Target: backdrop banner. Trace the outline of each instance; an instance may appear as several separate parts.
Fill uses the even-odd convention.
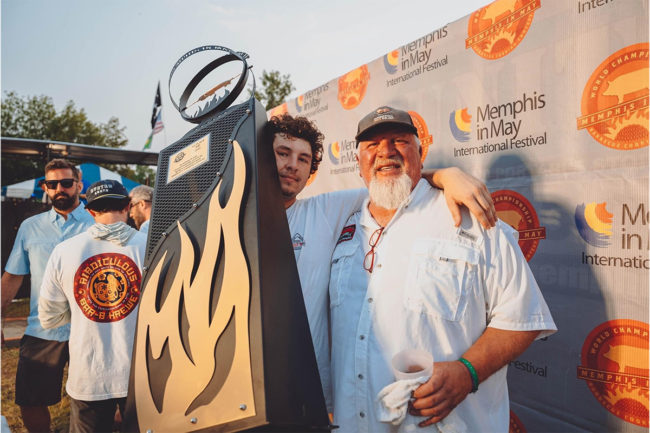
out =
[[[485,181],[493,194],[499,217],[520,232],[520,245],[538,281],[560,330],[556,335],[536,342],[508,368],[512,432],[618,431],[640,432],[648,430],[649,385],[648,354],[648,253],[650,238],[648,231],[648,0],[499,0],[268,111],[270,116],[284,112],[313,119],[325,136],[323,161],[304,192],[304,197],[339,189],[361,187],[354,139],[357,123],[365,114],[384,104],[410,111],[423,145],[423,166],[430,168],[455,165]]]

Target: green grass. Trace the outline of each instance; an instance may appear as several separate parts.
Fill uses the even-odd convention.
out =
[[[6,418],[12,432],[17,433],[22,433],[27,432],[23,424],[19,408],[14,402],[14,389],[16,369],[18,360],[19,351],[18,347],[11,348],[3,347],[1,353],[2,356],[1,361],[2,366],[1,381],[1,412]],[[51,426],[55,432],[67,432],[69,423],[69,399],[63,390],[62,392],[63,396],[61,402],[49,408],[52,421]],[[64,384],[67,379],[67,366],[64,375]]]
[[[20,299],[16,299],[11,302],[3,313],[3,318],[26,317],[29,315],[30,304],[29,306],[29,298],[24,298]]]

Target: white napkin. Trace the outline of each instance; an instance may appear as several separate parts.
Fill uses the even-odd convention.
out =
[[[420,377],[414,379],[400,380],[393,382],[382,389],[377,396],[377,409],[378,417],[381,422],[399,425],[405,420],[407,413],[408,402],[414,390],[427,381],[430,377]],[[443,420],[433,425],[441,433],[463,433],[467,431],[466,423],[452,410]],[[423,420],[421,417],[409,417],[416,425]],[[416,430],[408,428],[412,426],[404,426],[406,430]]]
[[[380,422],[390,423],[394,425],[399,425],[404,421],[407,410],[408,402],[411,397],[412,392],[429,379],[429,377],[424,376],[412,379],[398,380],[386,386],[377,394],[377,411]]]

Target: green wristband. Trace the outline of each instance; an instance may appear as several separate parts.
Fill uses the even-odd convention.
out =
[[[459,360],[468,370],[470,374],[472,382],[472,389],[469,393],[474,393],[478,390],[479,382],[478,376],[476,371],[472,364],[467,360],[466,359],[461,357]]]

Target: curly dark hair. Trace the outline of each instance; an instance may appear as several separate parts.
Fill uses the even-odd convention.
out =
[[[269,131],[272,137],[276,134],[283,134],[295,138],[303,139],[309,142],[312,151],[311,174],[317,171],[319,165],[322,159],[323,149],[323,143],[324,135],[318,129],[312,121],[305,117],[299,116],[294,117],[288,114],[284,114],[271,117],[268,123]]]

